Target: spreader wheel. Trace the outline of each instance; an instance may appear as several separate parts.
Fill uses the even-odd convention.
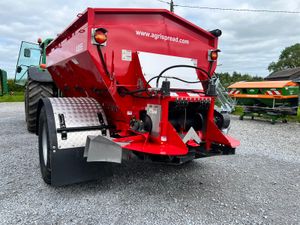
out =
[[[52,152],[50,151],[49,128],[48,130],[47,118],[46,113],[44,107],[41,110],[39,118],[39,128],[38,126],[39,136],[38,140],[39,142],[39,155],[40,167],[43,180],[48,184],[51,184],[51,156]]]
[[[54,96],[53,88],[53,84],[51,83],[43,83],[35,81],[28,77],[28,79],[25,90],[25,115],[27,124],[27,128],[29,132],[35,132],[37,128],[36,125],[37,113],[38,103],[41,98],[50,97]]]

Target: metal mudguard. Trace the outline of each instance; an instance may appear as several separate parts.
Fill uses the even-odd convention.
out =
[[[40,104],[44,106],[47,116],[49,133],[51,133],[50,147],[52,145],[51,154],[51,184],[57,186],[97,179],[105,174],[109,174],[111,163],[105,162],[110,160],[98,160],[102,162],[88,162],[86,157],[84,155],[85,147],[88,136],[100,136],[105,139],[107,138],[101,136],[103,131],[99,129],[89,130],[89,128],[100,126],[99,114],[103,120],[103,123],[107,125],[107,121],[101,106],[97,102],[95,99],[89,98],[47,98],[41,100]],[[63,133],[58,131],[62,128],[62,126],[73,131]],[[61,115],[65,118],[62,125]],[[105,132],[108,138],[109,136],[109,130]],[[109,152],[106,152],[105,157],[109,156]],[[119,161],[120,161],[122,156],[121,154]],[[76,131],[77,128],[80,131]]]
[[[99,115],[103,118],[103,123],[107,126],[107,121],[106,117],[102,108],[96,100],[92,98],[84,98],[49,98],[53,111],[56,129],[56,133],[57,139],[58,149],[67,149],[72,148],[85,147],[86,141],[88,135],[95,136],[102,135],[102,130],[98,129],[96,130],[88,129],[88,127],[93,127],[100,126]],[[67,128],[77,128],[78,131],[68,132],[57,132],[58,128],[63,128],[64,125],[66,129]],[[60,116],[63,115],[64,124],[61,125]],[[83,128],[86,127],[86,130],[80,131],[80,128]],[[105,134],[109,137],[109,131]]]

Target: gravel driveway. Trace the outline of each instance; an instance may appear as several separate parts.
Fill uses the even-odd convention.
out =
[[[231,135],[240,140],[241,145],[233,156],[222,156],[200,159],[179,167],[151,164],[138,161],[129,161],[115,168],[113,176],[98,181],[57,188],[44,184],[41,178],[38,161],[37,144],[37,137],[27,132],[24,119],[23,103],[0,103],[0,224],[136,224],[270,224],[300,224],[300,125],[293,123],[272,125],[268,122],[247,120],[239,121],[237,117],[233,117],[232,122]]]

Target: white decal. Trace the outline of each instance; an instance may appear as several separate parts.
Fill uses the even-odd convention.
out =
[[[77,52],[75,53],[81,52],[83,49],[83,43],[79,43],[76,47],[75,51]]]
[[[158,112],[158,111],[157,107],[150,107],[149,110],[149,114],[157,114]]]
[[[79,63],[75,58],[71,58],[73,59],[71,60],[74,64],[78,65]]]
[[[190,96],[188,97],[199,97],[199,94],[195,93],[186,93]]]
[[[130,50],[124,50],[123,48],[122,53],[122,60],[125,61],[132,61],[132,51]]]
[[[137,36],[145,37],[154,39],[155,40],[160,40],[173,42],[177,43],[184,44],[188,45],[190,42],[189,40],[174,36],[170,36],[159,33],[153,33],[145,31],[137,30],[135,32]]]

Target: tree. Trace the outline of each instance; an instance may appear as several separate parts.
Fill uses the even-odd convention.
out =
[[[217,73],[218,77],[219,76],[221,84],[225,87],[227,88],[230,85],[236,82],[241,81],[262,81],[263,79],[263,78],[256,75],[257,76],[252,76],[248,74],[243,74],[234,71],[232,75],[231,76],[228,72],[222,73]]]
[[[271,72],[275,72],[291,68],[300,67],[300,43],[298,43],[296,44],[285,48],[281,53],[277,62],[273,62],[269,64],[268,69]]]
[[[23,86],[16,85],[13,79],[8,79],[7,84],[8,82],[8,87],[9,91],[20,92],[24,92],[25,87]]]

